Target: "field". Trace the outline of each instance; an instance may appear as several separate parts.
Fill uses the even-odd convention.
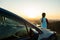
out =
[[[60,34],[60,21],[58,20],[51,20],[50,19],[48,28],[52,30],[58,32],[56,33]]]
[[[58,20],[50,20],[49,23],[49,27],[47,27],[53,31],[56,31],[57,33],[58,40],[60,40],[60,21]]]

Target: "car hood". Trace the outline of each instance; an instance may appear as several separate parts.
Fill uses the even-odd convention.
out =
[[[38,40],[42,39],[43,38],[47,38],[51,36],[51,35],[55,33],[55,32],[48,29],[42,28],[39,27],[39,28],[42,32],[42,34],[40,34]]]

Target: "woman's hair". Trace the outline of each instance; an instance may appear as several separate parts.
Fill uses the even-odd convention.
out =
[[[42,17],[45,17],[46,15],[46,13],[42,13]]]

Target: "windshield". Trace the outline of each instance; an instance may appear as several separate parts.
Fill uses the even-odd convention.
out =
[[[16,34],[18,36],[23,37],[27,36],[27,32],[26,27],[24,23],[24,22],[21,21],[21,22],[16,21],[6,17],[2,16],[0,16],[0,38],[10,37],[12,35]]]

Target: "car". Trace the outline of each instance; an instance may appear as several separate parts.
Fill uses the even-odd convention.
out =
[[[25,19],[21,17],[20,16],[13,13],[5,9],[1,8],[0,9],[0,40],[56,40],[57,38],[56,36],[56,32],[48,30],[48,29],[41,28],[36,26]]]

